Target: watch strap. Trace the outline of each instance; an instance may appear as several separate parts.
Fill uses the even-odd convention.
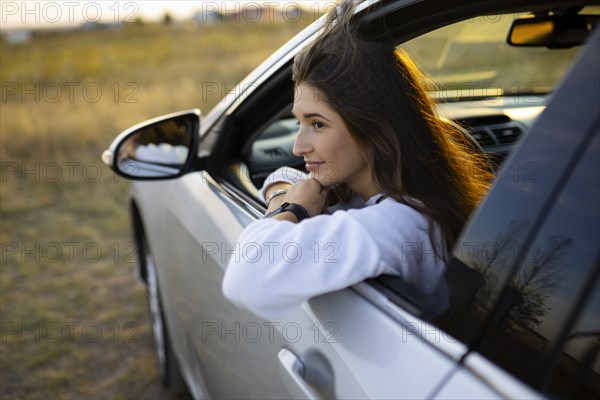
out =
[[[268,218],[283,212],[291,212],[296,216],[298,223],[302,220],[310,217],[310,216],[306,209],[300,205],[301,204],[284,202],[280,207],[266,215],[264,218]]]

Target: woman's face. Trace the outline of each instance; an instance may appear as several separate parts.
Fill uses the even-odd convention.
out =
[[[330,186],[341,183],[346,183],[351,190],[366,200],[379,192],[372,181],[371,167],[367,163],[362,150],[350,134],[341,116],[328,105],[322,92],[301,82],[296,88],[294,106],[292,111],[299,122],[299,129],[293,149],[293,153],[304,158],[307,171],[323,186]]]

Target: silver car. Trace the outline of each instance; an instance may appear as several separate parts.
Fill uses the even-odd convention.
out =
[[[146,287],[162,383],[175,390],[187,387],[194,398],[391,398],[600,398],[600,184],[599,29],[594,30],[599,14],[598,2],[573,1],[493,0],[485,1],[383,0],[362,3],[356,22],[374,40],[391,40],[410,54],[437,84],[430,93],[438,102],[441,117],[454,121],[474,144],[474,151],[486,152],[497,175],[494,185],[461,234],[445,274],[447,296],[429,298],[395,276],[381,276],[335,292],[312,298],[277,320],[263,320],[229,303],[220,290],[229,258],[243,252],[236,240],[245,226],[264,215],[265,207],[256,192],[268,174],[283,165],[302,168],[303,161],[291,153],[296,128],[291,113],[293,94],[291,67],[294,55],[314,38],[324,20],[312,24],[257,68],[211,112],[201,117],[199,110],[184,111],[149,120],[120,134],[102,157],[114,171],[132,180],[129,201],[133,231],[140,257],[139,276]],[[323,257],[335,257],[335,245],[314,248]],[[284,243],[273,251],[286,251]]]

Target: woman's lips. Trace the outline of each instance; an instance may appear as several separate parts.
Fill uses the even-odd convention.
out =
[[[324,162],[318,162],[310,161],[306,161],[305,164],[305,168],[309,171],[314,171],[322,164],[324,164]]]

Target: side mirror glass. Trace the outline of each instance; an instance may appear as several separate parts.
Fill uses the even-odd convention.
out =
[[[568,48],[584,44],[587,38],[596,25],[598,19],[598,15],[591,15],[576,14],[572,15],[554,15],[539,17],[534,17],[518,19],[513,22],[508,35],[507,44],[514,46],[525,46],[555,48]]]
[[[193,110],[160,117],[130,128],[117,137],[102,156],[104,162],[118,174],[130,178],[141,180],[166,179],[180,176],[187,171],[193,157],[198,134],[200,121],[199,110]]]

